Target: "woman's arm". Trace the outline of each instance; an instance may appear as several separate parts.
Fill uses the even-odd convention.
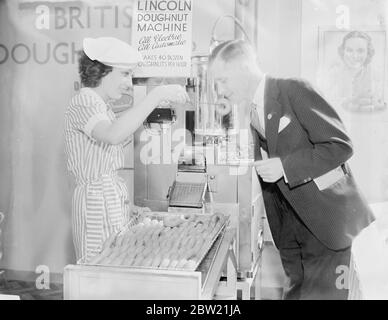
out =
[[[144,120],[159,103],[166,100],[178,103],[185,103],[188,99],[188,95],[182,86],[178,85],[167,85],[158,87],[153,90],[146,96],[144,100],[127,111],[118,119],[112,123],[108,121],[101,121],[97,123],[92,131],[92,135],[94,139],[110,144],[116,145],[123,142],[140,127]]]

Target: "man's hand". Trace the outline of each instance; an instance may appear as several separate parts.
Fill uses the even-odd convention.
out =
[[[280,158],[272,158],[265,160],[255,161],[252,166],[255,166],[257,172],[265,182],[272,183],[278,181],[279,179],[283,177],[284,173],[282,162],[281,162]]]

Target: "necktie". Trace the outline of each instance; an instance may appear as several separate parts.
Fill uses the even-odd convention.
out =
[[[253,104],[252,102],[251,107],[250,113],[251,117],[251,123],[254,128],[264,137],[265,137],[265,132],[263,127],[261,124],[258,113],[257,106],[254,102]]]

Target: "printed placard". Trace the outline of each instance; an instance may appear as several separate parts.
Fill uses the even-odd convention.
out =
[[[193,0],[137,0],[135,5],[133,17],[132,40],[132,44],[139,52],[142,56],[143,60],[135,71],[135,77],[190,77],[192,42],[192,16]]]

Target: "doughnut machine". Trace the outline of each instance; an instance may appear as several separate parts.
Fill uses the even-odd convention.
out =
[[[260,266],[263,237],[264,205],[260,186],[255,170],[250,164],[254,158],[254,146],[251,139],[248,118],[243,106],[230,105],[227,100],[217,96],[212,83],[207,74],[208,56],[193,56],[192,61],[192,74],[190,78],[138,79],[134,83],[134,99],[140,99],[156,85],[174,83],[184,85],[191,100],[184,105],[164,105],[154,110],[134,136],[134,205],[149,207],[152,211],[213,213],[219,211],[231,211],[231,221],[236,225],[237,233],[234,245],[239,279],[252,279]]]

